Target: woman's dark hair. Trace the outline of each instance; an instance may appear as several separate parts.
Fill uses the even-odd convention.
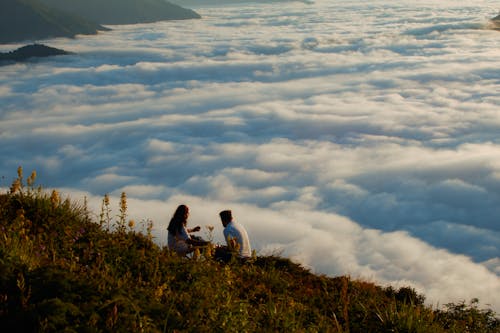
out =
[[[186,225],[189,211],[189,208],[185,205],[179,205],[176,210],[170,221],[169,225],[167,229],[169,233],[176,234],[180,231],[183,225]]]

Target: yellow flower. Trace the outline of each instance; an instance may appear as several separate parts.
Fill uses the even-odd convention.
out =
[[[124,192],[121,193],[120,204],[120,211],[123,213],[125,213],[127,209],[127,200],[126,193]]]
[[[59,206],[60,202],[60,197],[58,191],[54,190],[53,190],[50,198],[53,208],[55,208]]]
[[[12,184],[10,190],[11,194],[13,194],[20,190],[21,186],[21,183],[19,179],[16,179]]]
[[[30,188],[31,187],[34,185],[36,177],[36,171],[33,171],[30,176],[29,178],[28,176],[27,183]]]
[[[193,259],[195,259],[195,260],[199,258],[200,256],[200,251],[198,247],[197,246],[194,250],[193,255]]]

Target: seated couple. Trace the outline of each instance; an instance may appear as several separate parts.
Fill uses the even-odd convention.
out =
[[[223,233],[227,242],[227,246],[218,246],[215,250],[215,258],[219,260],[227,262],[231,259],[233,253],[237,252],[237,257],[244,260],[251,257],[252,252],[247,232],[243,226],[233,220],[232,213],[230,210],[223,210],[219,215],[224,229]],[[210,243],[198,237],[190,235],[189,233],[199,231],[201,228],[197,226],[191,229],[187,229],[187,221],[189,214],[189,208],[185,205],[180,205],[177,208],[168,226],[168,245],[169,249],[174,251],[179,255],[184,256],[193,251],[195,247],[208,245]]]

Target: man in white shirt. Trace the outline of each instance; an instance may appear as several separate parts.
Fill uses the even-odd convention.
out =
[[[238,253],[240,258],[247,259],[252,256],[252,252],[250,243],[247,232],[243,226],[233,220],[232,212],[229,210],[224,210],[219,213],[224,229],[223,233],[225,238],[227,242],[227,246],[229,250],[233,250],[238,249]]]

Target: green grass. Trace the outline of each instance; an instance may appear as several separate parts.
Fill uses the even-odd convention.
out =
[[[33,186],[36,175],[32,174],[24,185],[21,168],[16,180],[8,193],[0,194],[0,331],[6,332],[289,332],[500,332],[500,322],[493,311],[478,309],[476,299],[469,303],[449,304],[439,310],[424,305],[425,297],[408,287],[398,289],[382,287],[346,276],[334,277],[313,274],[299,265],[279,256],[259,256],[249,263],[222,264],[212,259],[207,250],[195,259],[181,258],[153,242],[150,223],[139,233],[126,222],[126,195],[119,202],[120,215],[111,221],[109,214],[109,198],[104,198],[99,221],[92,220],[86,207],[60,198],[57,191],[50,193]]]

